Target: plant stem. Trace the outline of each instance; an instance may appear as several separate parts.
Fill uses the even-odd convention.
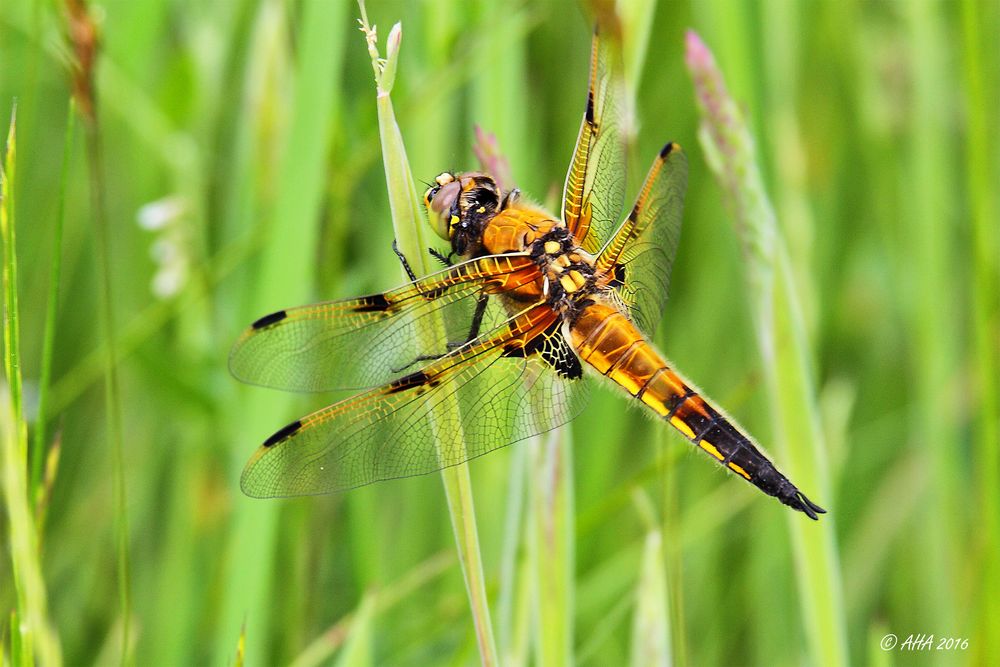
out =
[[[425,276],[429,271],[423,222],[415,185],[390,97],[402,36],[401,24],[394,25],[388,36],[386,60],[382,60],[377,48],[376,35],[368,21],[363,1],[359,2],[362,18],[362,28],[366,36],[376,80],[379,131],[394,230],[398,248],[409,260],[414,271]],[[441,472],[453,528],[472,613],[476,639],[482,664],[495,666],[498,662],[487,597],[477,530],[473,495],[467,463],[444,468]],[[447,434],[460,448],[465,440],[460,432]],[[454,401],[443,401],[442,410],[459,410]],[[450,423],[462,423],[456,419]]]
[[[953,481],[960,478],[954,454],[963,445],[956,424],[957,402],[941,398],[950,395],[959,368],[956,337],[942,333],[942,323],[957,321],[956,298],[958,268],[952,260],[954,216],[951,143],[945,139],[950,123],[940,101],[947,96],[951,75],[946,69],[948,37],[937,19],[938,5],[918,2],[905,5],[904,21],[911,66],[912,97],[906,113],[914,136],[921,140],[909,143],[901,167],[901,202],[907,225],[904,246],[909,257],[902,278],[913,290],[903,294],[912,362],[910,368],[913,391],[911,439],[924,454],[930,475],[928,489],[918,513],[935,531],[919,531],[913,538],[922,555],[916,565],[924,585],[921,606],[926,621],[938,627],[955,627],[964,612],[957,603],[958,581],[956,574],[961,557],[954,547],[959,526],[965,518],[961,509],[966,503]],[[910,183],[921,184],[911,191]]]
[[[693,79],[702,117],[699,135],[709,163],[727,198],[727,203],[744,246],[749,291],[758,342],[765,371],[779,458],[794,480],[807,489],[816,489],[821,499],[832,499],[803,317],[788,257],[772,206],[766,192],[755,153],[755,143],[735,101],[731,99],[710,51],[694,32],[688,32],[686,60]],[[801,516],[789,514],[788,519],[794,550],[804,622],[812,664],[847,665],[847,642],[834,521],[827,515],[818,526],[803,522]]]
[[[56,636],[49,623],[47,612],[47,597],[39,556],[37,526],[28,500],[29,486],[27,460],[27,426],[24,416],[21,387],[22,379],[20,364],[19,319],[14,196],[16,178],[16,108],[12,113],[3,163],[0,173],[0,241],[3,251],[2,279],[3,295],[3,354],[4,378],[0,384],[0,481],[9,522],[9,540],[16,606],[12,617],[18,621],[12,628],[12,657],[24,666],[34,665],[37,652],[38,663],[44,666],[61,664],[61,650]]]
[[[997,211],[994,186],[998,177],[995,156],[991,158],[991,148],[1000,138],[990,117],[988,101],[998,93],[995,78],[991,80],[985,73],[988,60],[985,56],[983,8],[974,0],[966,0],[962,5],[963,56],[965,77],[966,108],[969,128],[966,137],[967,177],[969,181],[970,214],[973,227],[971,255],[973,262],[972,280],[974,359],[971,370],[975,375],[980,404],[975,425],[974,445],[975,469],[978,473],[979,541],[979,557],[982,593],[976,624],[981,642],[973,662],[989,662],[988,656],[1000,655],[1000,598],[987,592],[1000,590],[1000,564],[996,555],[1000,549],[1000,498],[997,493],[1000,483],[1000,401],[998,395],[998,355],[995,337],[1000,316],[997,277],[1000,272],[1000,238],[997,234]]]
[[[49,280],[42,348],[42,360],[38,386],[38,408],[31,448],[31,487],[36,503],[45,460],[47,411],[52,370],[52,362],[55,339],[55,323],[58,306],[59,287],[61,279],[63,229],[66,215],[66,192],[75,126],[74,122],[76,110],[74,100],[70,97],[64,145],[63,163],[59,189],[57,211],[51,249]]]

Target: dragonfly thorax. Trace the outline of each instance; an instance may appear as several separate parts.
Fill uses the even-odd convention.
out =
[[[559,225],[531,244],[530,253],[541,270],[543,277],[542,291],[545,298],[557,309],[567,315],[575,311],[580,303],[599,291],[595,279],[594,257],[575,244],[574,238],[567,228]]]

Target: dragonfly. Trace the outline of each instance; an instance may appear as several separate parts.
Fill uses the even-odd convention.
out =
[[[430,473],[564,425],[586,409],[590,375],[613,384],[733,474],[815,520],[823,511],[781,473],[742,428],[678,373],[650,341],[663,314],[672,264],[677,250],[687,178],[687,159],[677,143],[667,143],[655,157],[632,207],[625,215],[625,164],[622,68],[611,43],[593,33],[586,106],[564,187],[560,216],[534,204],[515,188],[504,191],[494,177],[484,172],[443,172],[423,195],[430,224],[452,247],[443,269],[418,279],[398,250],[411,282],[387,292],[281,310],[260,318],[241,334],[230,355],[230,370],[241,381],[272,388],[313,392],[352,388],[361,392],[286,425],[267,438],[250,459],[241,476],[241,489],[251,497],[286,497],[343,491],[378,481]]]

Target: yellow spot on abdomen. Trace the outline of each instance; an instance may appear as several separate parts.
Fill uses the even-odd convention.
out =
[[[675,415],[675,416],[671,418],[670,423],[689,439],[694,439],[694,433],[686,423],[679,417]]]
[[[708,442],[703,439],[699,444],[700,447],[713,456],[721,461],[725,458],[718,450],[715,446]]]
[[[667,415],[668,411],[662,399],[652,391],[646,391],[641,398],[642,402],[654,409],[661,417],[665,417]]]
[[[738,465],[733,463],[729,463],[730,469],[744,477],[745,479],[750,480],[751,476],[741,467]]]

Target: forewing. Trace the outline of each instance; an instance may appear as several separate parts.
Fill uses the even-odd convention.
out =
[[[339,301],[333,301],[279,311],[258,320],[240,336],[230,355],[230,369],[235,377],[251,384],[296,391],[321,391],[379,386],[411,372],[425,362],[419,359],[446,354],[449,342],[459,344],[467,340],[477,303],[482,296],[499,294],[536,279],[538,266],[525,255],[497,255],[467,261],[386,293]],[[487,330],[508,317],[499,307],[489,308],[481,330]]]
[[[687,159],[678,145],[670,143],[659,154],[650,169],[631,212],[598,256],[595,268],[604,282],[615,287],[629,314],[641,331],[649,336],[653,335],[661,319],[668,294],[670,275],[680,236],[684,198],[687,181]]]
[[[608,239],[619,223],[624,203],[625,181],[625,154],[622,127],[625,98],[620,57],[613,46],[616,42],[610,35],[600,38],[596,30],[593,38],[587,104],[565,185],[563,199],[563,219],[581,246],[589,252],[596,253]]]
[[[280,430],[259,449],[246,466],[240,483],[245,493],[254,497],[284,497],[341,491],[382,480],[424,474],[474,458],[505,445],[551,429],[569,421],[580,412],[587,397],[581,374],[561,374],[551,366],[552,350],[568,351],[558,331],[558,316],[549,306],[539,305],[523,313],[471,343],[382,388],[375,389],[327,407]],[[542,338],[547,336],[559,337],[550,347]]]

